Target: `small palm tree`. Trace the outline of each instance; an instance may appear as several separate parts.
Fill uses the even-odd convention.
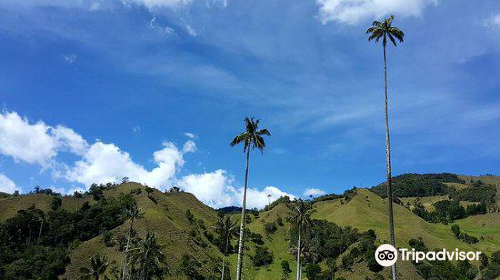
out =
[[[140,219],[144,216],[140,208],[138,208],[136,203],[131,203],[124,209],[123,213],[123,217],[131,222],[130,223],[130,224],[128,232],[127,240],[124,257],[122,265],[122,280],[126,280],[130,278],[128,275],[127,261],[126,259],[129,252],[130,247],[130,243],[133,230],[133,226],[135,219]]]
[[[163,276],[164,272],[165,257],[162,251],[165,246],[158,244],[156,236],[154,233],[148,231],[145,238],[139,242],[138,246],[130,250],[130,256],[129,261],[132,268],[136,264],[138,265],[138,269],[139,279],[144,280],[151,280],[155,275],[159,280]]]
[[[86,280],[100,280],[102,275],[104,274],[108,266],[107,256],[96,255],[96,256],[90,258],[90,266],[88,267],[82,267],[78,270],[83,274],[77,278],[79,279]],[[108,279],[105,275],[103,279],[107,280]]]
[[[228,252],[229,244],[232,238],[234,237],[235,233],[235,229],[237,225],[237,221],[232,221],[230,214],[226,216],[222,215],[219,218],[218,223],[217,221],[216,229],[218,233],[223,239],[225,244],[224,251],[224,256],[222,270],[222,275],[221,280],[225,280],[225,266]]]
[[[389,219],[391,243],[395,248],[394,218],[393,220],[393,197],[391,173],[390,139],[389,134],[388,100],[387,83],[387,60],[386,51],[387,37],[392,42],[394,46],[397,46],[396,39],[400,42],[403,42],[404,34],[401,30],[396,27],[392,26],[395,17],[391,15],[391,16],[382,22],[374,21],[372,25],[365,33],[370,34],[368,41],[375,40],[377,43],[381,38],[383,45],[384,67],[385,98],[385,105],[386,151],[387,186],[387,190],[389,210]],[[393,280],[396,280],[396,267],[395,263],[392,267],[392,274]]]
[[[291,215],[287,218],[292,224],[293,226],[297,227],[298,233],[298,239],[297,246],[295,250],[297,255],[297,280],[301,280],[301,260],[303,240],[301,240],[302,232],[309,228],[312,223],[310,216],[313,210],[311,204],[304,202],[301,198],[299,200],[288,204],[289,209],[291,210]]]
[[[235,137],[230,144],[232,148],[233,147],[243,142],[244,146],[244,152],[246,152],[246,157],[245,180],[243,197],[241,218],[241,222],[239,238],[238,252],[237,275],[237,280],[241,280],[242,267],[243,247],[244,240],[245,222],[246,199],[248,179],[249,163],[250,150],[255,148],[259,149],[262,153],[266,145],[263,136],[271,136],[270,132],[266,129],[259,129],[259,124],[260,120],[254,120],[254,117],[250,118],[246,117],[244,120],[246,128],[246,130],[240,134]]]

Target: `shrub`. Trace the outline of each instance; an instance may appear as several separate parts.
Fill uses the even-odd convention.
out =
[[[251,257],[254,266],[258,267],[268,265],[272,263],[273,261],[273,253],[268,251],[268,248],[266,247],[257,246],[255,250],[255,255]]]
[[[62,201],[61,197],[57,196],[53,197],[53,198],[51,202],[51,209],[55,211],[55,210],[59,209],[62,205]]]
[[[283,260],[281,263],[281,265],[283,272],[284,273],[288,274],[292,272],[291,268],[290,270],[289,262],[287,260]]]
[[[193,224],[194,220],[194,216],[190,210],[188,208],[185,213],[185,217],[186,217],[190,224]]]
[[[319,274],[321,274],[322,270],[320,266],[318,264],[310,263],[306,266],[305,270],[307,278],[311,280],[316,280]]]
[[[115,243],[113,239],[113,233],[111,231],[107,231],[103,233],[102,240],[104,244],[108,247],[112,247],[116,244]]]
[[[456,225],[452,225],[451,230],[453,233],[455,237],[455,238],[459,239],[460,237],[461,231],[460,233],[460,228],[459,226],[455,224]]]
[[[271,223],[266,223],[264,226],[266,235],[269,235],[277,231],[277,227],[275,223],[273,222]]]

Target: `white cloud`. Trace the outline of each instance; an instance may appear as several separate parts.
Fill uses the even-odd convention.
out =
[[[195,142],[191,140],[188,140],[184,145],[182,150],[184,153],[191,152],[195,152],[197,149]]]
[[[60,148],[65,149],[77,155],[83,155],[88,148],[88,144],[82,137],[82,136],[76,133],[72,129],[59,125],[51,129],[51,132],[54,138],[58,143]]]
[[[243,194],[243,188],[235,187],[234,179],[223,170],[199,174],[191,174],[178,179],[176,174],[184,164],[184,154],[196,152],[197,148],[196,143],[189,138],[179,149],[173,142],[164,142],[163,147],[153,153],[153,161],[157,166],[149,170],[134,161],[128,152],[120,150],[115,144],[98,141],[90,146],[81,136],[71,129],[60,125],[54,127],[47,125],[43,122],[32,123],[26,118],[22,118],[15,112],[7,112],[0,115],[0,152],[6,155],[11,156],[17,161],[22,161],[52,169],[54,177],[66,179],[70,182],[84,185],[86,187],[72,186],[68,192],[81,191],[94,183],[120,182],[122,177],[127,177],[131,180],[151,186],[164,189],[176,184],[185,190],[192,193],[205,203],[215,208],[226,206],[241,205]],[[262,208],[268,204],[269,199],[273,201],[283,196],[296,197],[273,186],[268,186],[261,190],[254,188],[247,188],[247,208]],[[66,151],[82,157],[73,164],[69,166],[55,159],[60,151]],[[6,177],[0,173],[0,190],[12,192],[16,189],[15,184]],[[190,138],[195,138],[195,134],[185,133]],[[65,192],[59,188],[53,188],[59,192]]]
[[[58,141],[48,133],[51,128],[41,121],[31,124],[27,118],[22,118],[15,112],[5,112],[0,115],[0,153],[10,156],[16,161],[22,161],[33,164],[38,164],[44,167],[48,167],[51,163],[57,152],[58,145]]]
[[[180,151],[172,142],[165,142],[162,149],[154,152],[153,157],[157,166],[149,171],[142,166],[134,162],[129,153],[122,151],[114,144],[105,144],[101,142],[97,142],[90,147],[81,160],[77,161],[74,166],[65,173],[64,177],[70,181],[81,183],[87,186],[93,183],[119,182],[124,177],[129,177],[130,180],[150,185],[155,187],[162,188],[170,186],[175,179],[175,175],[178,168],[184,164],[183,154],[195,151],[195,144],[188,141]]]
[[[303,195],[308,197],[311,196],[318,196],[326,194],[326,192],[320,189],[316,188],[308,188],[304,191]]]
[[[54,127],[47,125],[42,121],[31,123],[26,117],[22,118],[15,112],[4,112],[0,114],[0,153],[11,157],[16,161],[23,161],[32,164],[37,164],[45,168],[51,167],[54,163],[54,158],[59,151],[67,151],[79,155],[83,155],[88,146],[87,142],[78,134],[71,129],[60,125]]]
[[[247,192],[247,208],[262,208],[266,206],[270,200],[272,202],[284,196],[288,196],[292,199],[297,198],[293,195],[282,191],[278,188],[273,186],[266,186],[263,190],[259,190],[254,188],[249,188]],[[239,195],[241,200],[243,196],[243,189],[239,189],[240,193]],[[268,199],[268,194],[270,196]]]
[[[217,208],[236,205],[241,206],[243,195],[243,188],[238,188],[234,187],[234,179],[223,170],[215,170],[217,171],[200,174],[193,174],[185,176],[178,181],[177,183],[179,187],[188,192],[192,193],[203,202],[212,207]],[[266,206],[270,200],[271,202],[283,196],[290,196],[292,199],[296,197],[283,191],[273,186],[268,186],[261,190],[254,188],[248,188],[247,193],[247,208],[262,208]],[[269,199],[267,195],[271,195]]]
[[[371,20],[380,18],[392,14],[399,16],[420,16],[425,7],[437,4],[438,0],[316,0],[316,3],[320,6],[319,15],[321,21],[324,24],[331,21],[350,24],[354,24],[362,20],[367,19]]]
[[[493,15],[484,22],[485,26],[490,27],[500,27],[500,13]]]
[[[9,193],[14,193],[14,191],[19,190],[19,189],[12,180],[11,180],[6,176],[4,174],[0,173],[0,192]]]
[[[188,132],[187,132],[185,133],[184,134],[184,135],[191,139],[195,139],[196,137],[196,135],[192,133]]]
[[[227,175],[226,171],[222,170],[217,170],[213,172],[201,174],[193,174],[185,176],[177,182],[178,186],[186,191],[194,194],[199,199],[208,205],[215,208],[224,207],[222,206],[238,205],[242,203],[237,201],[238,195],[236,190],[233,186],[234,182],[233,178]]]

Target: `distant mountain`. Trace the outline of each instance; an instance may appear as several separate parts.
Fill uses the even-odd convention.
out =
[[[229,207],[224,207],[217,209],[219,211],[224,213],[229,214],[241,213],[242,209],[242,207],[232,206],[227,206]]]

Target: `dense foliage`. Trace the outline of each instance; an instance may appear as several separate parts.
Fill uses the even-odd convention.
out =
[[[52,210],[47,213],[33,206],[27,209],[19,211],[15,216],[0,224],[0,278],[5,279],[55,279],[64,272],[65,266],[69,261],[69,249],[104,232],[112,229],[123,223],[122,210],[126,205],[136,203],[131,195],[123,195],[118,198],[102,199],[97,203],[92,205],[85,203],[77,212],[70,212],[60,208],[60,201],[54,200],[52,204]]]
[[[471,264],[468,260],[463,261],[457,261],[455,265],[449,261],[425,261],[417,263],[413,262],[421,276],[425,279],[446,279],[469,280],[476,279],[478,272],[478,267]],[[488,262],[487,258],[483,253],[481,256],[483,260],[480,267],[482,278],[480,279],[492,280],[499,276],[500,276],[500,250],[492,254],[491,263]],[[417,239],[412,239],[409,241],[409,245],[419,251],[427,252],[428,250],[421,238]]]
[[[435,210],[431,212],[426,210],[421,201],[418,198],[414,203],[413,207],[412,212],[428,222],[435,223],[442,223],[446,224],[450,223],[455,220],[461,219],[473,215],[483,214],[487,213],[487,207],[485,203],[481,203],[476,205],[468,205],[465,209],[458,201],[450,200],[444,200],[433,203]]]
[[[481,202],[489,205],[494,202],[494,200],[496,193],[496,187],[491,185],[485,184],[480,181],[473,183],[469,188],[465,188],[460,190],[451,189],[449,194],[452,199],[459,201]]]
[[[404,174],[392,178],[392,185],[395,198],[396,197],[420,197],[441,195],[448,194],[450,188],[443,182],[464,183],[457,175],[448,173],[442,173],[440,174]],[[372,191],[383,198],[387,198],[386,182],[377,186],[372,187]]]

